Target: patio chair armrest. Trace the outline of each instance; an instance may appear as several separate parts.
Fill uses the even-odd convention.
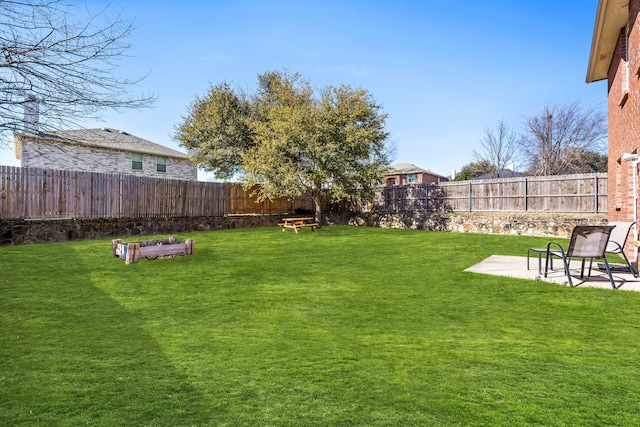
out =
[[[548,242],[546,249],[546,259],[545,264],[544,277],[547,277],[550,259],[551,261],[551,266],[553,266],[552,257],[555,256],[562,258],[564,266],[566,271],[566,255],[564,249],[560,243],[554,242]],[[555,246],[558,249],[554,249]]]
[[[554,242],[549,242],[547,245],[547,254],[555,253],[560,252],[560,253],[564,259],[565,253],[564,249],[560,243]],[[558,248],[556,250],[552,249],[553,245],[554,246]]]
[[[617,247],[612,250],[609,250],[605,252],[614,253],[623,252],[623,247],[616,241],[609,240],[608,243],[609,244],[615,245],[615,247]]]

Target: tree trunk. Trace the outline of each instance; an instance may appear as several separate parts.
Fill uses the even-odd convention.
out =
[[[317,190],[312,192],[312,198],[314,203],[315,209],[314,221],[318,224],[318,227],[321,227],[322,223],[322,215],[320,201],[321,194],[319,190]]]

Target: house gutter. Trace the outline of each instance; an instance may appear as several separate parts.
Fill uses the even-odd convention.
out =
[[[609,70],[617,44],[619,34],[621,29],[627,26],[629,18],[629,0],[599,0],[598,3],[588,66],[586,78],[586,83],[607,79]]]

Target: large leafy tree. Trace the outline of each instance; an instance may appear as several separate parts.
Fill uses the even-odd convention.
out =
[[[217,85],[211,85],[205,97],[196,97],[189,108],[189,112],[178,127],[175,137],[189,152],[191,160],[199,167],[209,172],[213,172],[216,177],[222,179],[228,179],[240,172],[243,154],[254,145],[249,120],[251,116],[252,106],[243,93],[234,91],[228,83],[222,83]]]
[[[175,137],[198,164],[212,171],[219,177],[229,178],[235,174],[242,180],[246,188],[255,188],[259,200],[284,196],[291,198],[311,193],[316,209],[316,220],[321,221],[321,201],[323,197],[338,200],[371,196],[380,183],[389,163],[390,152],[385,124],[386,116],[368,91],[344,85],[324,87],[318,95],[311,84],[296,73],[272,71],[258,76],[258,91],[252,98],[236,92],[226,83],[211,87],[206,97],[196,99],[182,123],[177,128]]]
[[[257,188],[259,200],[281,196],[294,197],[301,195],[313,188],[312,172],[316,166],[310,152],[318,144],[317,121],[318,116],[314,100],[312,87],[297,74],[290,74],[275,72],[269,72],[259,76],[259,90],[254,102],[254,114],[249,118],[248,122],[252,130],[252,147],[244,151],[240,166],[242,170],[241,178],[247,187]]]

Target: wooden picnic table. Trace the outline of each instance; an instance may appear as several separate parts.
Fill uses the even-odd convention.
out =
[[[320,227],[318,223],[314,222],[314,218],[310,217],[296,217],[294,218],[283,218],[281,223],[277,224],[282,227],[282,231],[284,232],[286,228],[293,228],[297,234],[298,230],[304,227],[310,227],[314,232],[316,227]]]

